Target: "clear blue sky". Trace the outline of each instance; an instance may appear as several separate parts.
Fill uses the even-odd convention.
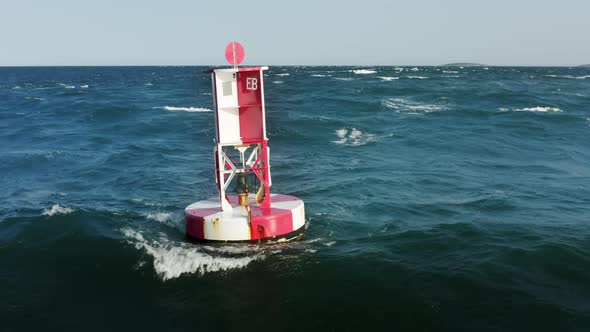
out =
[[[245,64],[350,64],[433,65],[451,62],[477,62],[495,65],[575,65],[590,62],[590,0],[492,0],[488,1],[472,0],[362,0],[324,1],[318,0],[274,1],[256,0],[250,1],[118,0],[0,0],[0,65],[203,65],[224,63],[224,47],[231,40],[241,41],[246,50]]]

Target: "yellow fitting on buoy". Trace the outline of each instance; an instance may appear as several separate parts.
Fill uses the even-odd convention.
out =
[[[242,206],[247,206],[248,204],[248,193],[240,193],[242,194],[238,194],[239,200],[239,205]]]

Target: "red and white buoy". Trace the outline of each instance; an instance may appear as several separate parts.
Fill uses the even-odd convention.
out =
[[[214,151],[215,173],[219,195],[206,200],[193,203],[185,209],[186,223],[186,233],[189,238],[197,240],[222,241],[254,241],[270,239],[294,239],[303,233],[305,221],[304,204],[302,200],[292,196],[271,193],[270,155],[266,131],[263,74],[268,67],[237,68],[244,58],[244,50],[238,42],[231,42],[226,49],[226,58],[233,68],[217,69],[210,70],[212,79],[215,110],[216,137]]]

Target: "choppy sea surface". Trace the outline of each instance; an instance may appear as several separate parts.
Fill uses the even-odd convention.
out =
[[[0,69],[0,331],[147,330],[151,331],[282,330],[533,331],[590,331],[590,68],[482,67],[271,67],[264,79],[274,192],[298,196],[306,202],[306,237],[298,243],[199,245],[185,241],[183,210],[190,203],[215,195],[212,154],[214,134],[210,77],[199,67],[41,67]]]

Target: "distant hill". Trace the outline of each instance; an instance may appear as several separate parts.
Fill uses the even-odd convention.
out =
[[[466,63],[460,62],[458,63],[451,63],[443,65],[441,66],[454,67],[483,67],[487,65],[476,63]]]
[[[590,64],[582,64],[584,65],[580,65],[577,67],[590,67]]]

